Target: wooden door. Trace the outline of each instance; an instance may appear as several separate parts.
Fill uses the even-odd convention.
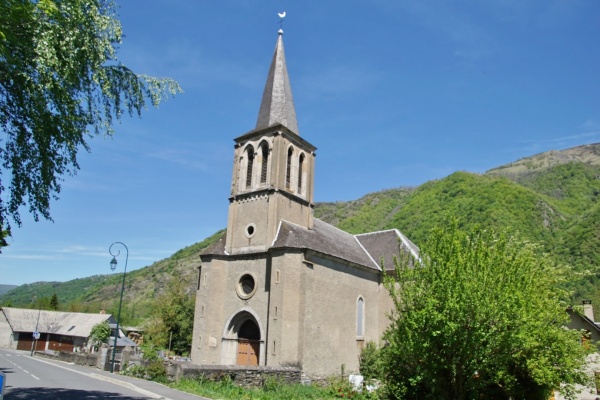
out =
[[[29,350],[29,352],[32,348],[32,342],[33,340],[32,333],[20,332],[19,335],[17,346],[17,350]]]
[[[238,344],[237,365],[248,366],[258,366],[259,357],[260,341],[251,340],[245,339],[239,339]]]

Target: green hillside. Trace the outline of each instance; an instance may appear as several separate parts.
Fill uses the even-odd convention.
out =
[[[17,287],[17,285],[10,285],[0,284],[0,295],[1,295]]]
[[[404,232],[417,244],[422,243],[432,227],[443,223],[446,214],[458,216],[464,228],[469,229],[476,225],[497,229],[510,228],[528,240],[539,242],[551,240],[560,220],[556,212],[556,207],[550,198],[536,193],[505,178],[476,175],[464,172],[457,172],[442,180],[429,182],[418,188],[405,206],[394,216],[387,228],[397,228]]]
[[[389,222],[394,216],[406,203],[415,189],[413,188],[397,188],[369,194],[357,200],[348,202],[318,203],[315,208],[315,217],[334,225],[341,229],[354,234],[385,229]]]
[[[575,292],[574,302],[586,297],[600,300],[598,265],[600,261],[600,144],[538,154],[494,169],[482,175],[465,172],[456,172],[443,179],[428,182],[416,188],[399,188],[368,194],[357,200],[346,202],[318,203],[315,207],[315,216],[348,232],[357,233],[388,229],[399,229],[418,245],[424,241],[432,228],[443,222],[446,215],[454,215],[459,218],[464,228],[469,229],[476,225],[498,229],[509,228],[524,240],[541,244],[539,249],[554,257],[557,262],[573,265],[575,273],[589,272],[584,276],[574,274],[570,286]],[[197,282],[197,268],[200,264],[199,253],[223,235],[221,231],[201,242],[182,249],[170,257],[127,274],[123,314],[130,321],[140,321],[148,316],[154,300],[174,278],[181,277],[187,282],[190,295],[194,292]],[[63,307],[79,311],[96,311],[100,309],[115,313],[120,287],[120,274],[80,279],[64,283],[44,282],[21,286],[0,296],[0,305],[9,302],[15,306],[25,306],[31,303],[31,296],[35,290],[45,297],[56,292]]]
[[[181,249],[170,257],[156,262],[149,266],[127,273],[123,300],[122,315],[128,323],[138,323],[149,315],[154,299],[164,291],[174,277],[179,277],[190,282],[188,291],[191,295],[195,288],[197,269],[200,263],[199,254],[222,236],[224,231],[220,231],[203,241]],[[5,305],[9,304],[15,307],[33,307],[32,299],[36,292],[41,298],[48,298],[56,293],[60,303],[60,309],[78,312],[97,312],[103,309],[110,313],[117,313],[118,304],[122,281],[122,273],[107,275],[100,275],[63,282],[40,282],[22,285],[0,296],[0,304]]]
[[[110,279],[110,275],[95,275],[89,277],[77,279],[66,282],[37,282],[16,287],[0,295],[0,300],[1,304],[10,304],[13,306],[27,306],[31,305],[35,296],[38,299],[45,298],[49,299],[54,293],[59,297],[60,303],[64,306],[77,301],[83,294],[91,290],[95,287],[103,285]]]

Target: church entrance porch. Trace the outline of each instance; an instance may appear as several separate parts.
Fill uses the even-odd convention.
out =
[[[259,323],[253,314],[249,311],[244,310],[239,312],[232,317],[227,323],[222,342],[222,364],[227,365],[252,366],[257,366],[261,365],[261,356],[264,352],[264,340],[261,340],[261,329]]]

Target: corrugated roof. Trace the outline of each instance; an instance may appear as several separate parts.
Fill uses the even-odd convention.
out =
[[[92,327],[105,321],[115,321],[111,314],[99,314],[64,312],[41,310],[3,307],[2,310],[9,324],[14,332],[33,332],[37,326],[38,332],[80,337],[88,337]]]

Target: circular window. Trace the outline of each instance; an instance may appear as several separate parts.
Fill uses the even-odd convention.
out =
[[[243,299],[247,299],[253,296],[256,291],[257,285],[254,277],[250,274],[245,274],[240,277],[238,282],[237,289],[238,296]]]
[[[254,223],[250,223],[252,224],[247,225],[245,231],[245,236],[248,238],[252,238],[254,235],[256,231],[256,227]]]

